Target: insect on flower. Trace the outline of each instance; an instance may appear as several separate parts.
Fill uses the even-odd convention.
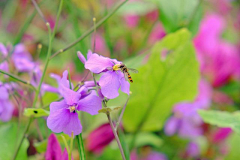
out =
[[[131,76],[129,72],[129,71],[133,73],[138,73],[138,70],[130,68],[126,68],[128,67],[124,64],[115,64],[112,69],[116,71],[118,70],[122,70],[121,71],[124,75],[126,81],[129,80],[132,84],[133,82],[132,77]]]

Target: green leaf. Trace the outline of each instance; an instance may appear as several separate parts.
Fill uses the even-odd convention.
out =
[[[141,132],[137,134],[136,143],[134,144],[135,146],[133,147],[142,147],[148,145],[150,145],[156,148],[159,148],[162,144],[163,143],[162,139],[158,136],[152,133],[148,132]],[[130,136],[127,137],[128,141],[131,142],[129,141],[133,138],[131,134]]]
[[[174,32],[180,28],[185,27],[187,27],[192,33],[194,35],[196,34],[199,26],[202,15],[202,8],[200,4],[200,0],[158,0],[157,2],[159,6],[160,10],[160,19],[165,29],[168,33]]]
[[[16,146],[20,141],[21,140],[16,137],[22,137],[20,136],[19,135],[19,129],[17,125],[18,124],[13,123],[11,124],[5,124],[0,127],[0,142],[1,146],[0,153],[0,159],[3,158],[7,160],[13,158],[13,153],[16,149]],[[25,138],[21,146],[17,156],[16,160],[27,160],[27,149],[29,145],[29,143],[27,139]]]
[[[229,147],[229,151],[228,155],[223,159],[226,160],[236,160],[240,159],[239,149],[240,139],[240,135],[235,133],[231,135],[228,139],[228,143],[227,143]]]
[[[202,117],[204,122],[214,125],[217,125],[219,127],[229,127],[231,128],[238,133],[240,133],[240,112],[237,111],[237,112],[230,113],[225,111],[221,111],[207,110],[199,110],[198,112],[201,117]]]
[[[32,117],[31,116],[38,118],[36,117],[41,117],[48,116],[49,115],[49,111],[39,108],[27,108],[25,109],[24,110],[24,115],[28,117]]]
[[[146,64],[140,68],[138,74],[132,74],[134,82],[131,86],[132,94],[126,109],[123,119],[124,126],[127,131],[133,132],[139,130],[139,129],[147,131],[156,131],[162,128],[166,119],[171,114],[172,106],[178,102],[186,100],[190,101],[194,99],[197,93],[199,77],[199,65],[196,59],[194,48],[190,39],[191,35],[186,29],[182,29],[177,32],[167,36],[153,47],[151,56]],[[169,53],[166,58],[160,58],[160,52],[165,53]]]

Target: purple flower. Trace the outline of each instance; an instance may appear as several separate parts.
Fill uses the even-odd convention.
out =
[[[0,120],[3,121],[9,121],[11,118],[13,113],[13,109],[14,111],[13,105],[9,99],[8,87],[4,84],[3,85],[0,81]]]
[[[87,139],[87,142],[86,146],[88,150],[93,152],[97,154],[97,153],[101,153],[105,147],[106,146],[114,139],[114,135],[111,128],[109,123],[102,125],[90,133]]]
[[[11,57],[17,70],[20,72],[28,72],[32,71],[35,67],[36,65],[33,61],[31,56],[29,52],[28,52],[23,44],[20,44],[16,45],[13,52],[12,57]]]
[[[1,43],[0,44],[0,56],[1,60],[5,60],[3,59],[7,58],[8,54],[8,51],[6,47]],[[9,71],[9,67],[7,61],[2,61],[4,62],[0,63],[0,69],[5,71],[8,72]]]
[[[210,106],[211,102],[211,89],[207,83],[202,80],[199,85],[199,94],[193,103],[187,102],[183,102],[179,103],[174,107],[173,111],[174,115],[167,120],[164,130],[167,135],[172,135],[176,133],[181,137],[187,138],[191,139],[201,135],[203,131],[202,130],[201,126],[203,122],[202,121],[201,117],[198,115],[197,110],[200,109],[206,109]]]
[[[47,151],[46,152],[45,159],[48,160],[68,160],[68,155],[66,149],[64,151],[62,155],[61,147],[58,141],[56,136],[53,134],[51,134],[48,139]]]
[[[142,155],[138,157],[136,150],[135,149],[132,153],[131,151],[130,159],[133,160],[167,160],[168,158],[162,153],[157,152],[153,151],[150,152],[146,155]]]
[[[195,157],[199,155],[200,153],[200,149],[197,143],[193,142],[191,142],[188,144],[187,153],[190,157]]]
[[[63,77],[60,81],[59,91],[61,95],[64,99],[58,102],[52,102],[50,105],[50,114],[47,120],[47,125],[53,132],[58,133],[63,132],[66,134],[71,135],[72,131],[75,135],[81,134],[82,128],[78,115],[77,111],[82,111],[87,112],[92,115],[98,114],[98,110],[101,109],[101,101],[99,97],[93,92],[90,93],[86,95],[86,90],[81,87],[78,92],[76,92],[70,89],[69,85],[69,81],[67,79],[68,75],[68,71],[64,71],[63,76]]]
[[[99,55],[90,51],[89,51],[87,55],[87,61],[85,58],[81,53],[82,52],[78,52],[78,56],[81,61],[85,64],[85,68],[90,70],[92,72],[98,74],[103,73],[99,81],[99,86],[100,84],[102,94],[109,99],[111,99],[115,98],[119,95],[118,91],[120,87],[121,88],[122,92],[129,94],[129,90],[130,86],[129,82],[124,78],[124,74],[120,71],[118,67],[118,66],[123,63],[116,60],[117,59],[112,59],[105,57]]]

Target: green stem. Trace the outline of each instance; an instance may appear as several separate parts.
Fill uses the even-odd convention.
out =
[[[34,99],[33,103],[33,107],[37,106],[36,105],[36,104],[40,91],[43,81],[43,80],[45,76],[46,71],[48,66],[49,60],[51,53],[52,48],[52,44],[51,31],[50,25],[47,21],[46,25],[48,29],[49,39],[49,45],[48,50],[47,57],[43,72],[42,76],[40,80],[40,82],[37,89]]]
[[[82,133],[80,133],[80,134],[76,136],[78,147],[80,155],[80,160],[86,160],[86,158],[84,148],[82,136]]]
[[[71,160],[72,151],[73,147],[73,142],[74,138],[73,131],[71,135],[70,147],[69,160]]]
[[[0,73],[7,75],[15,80],[20,82],[24,84],[26,84],[30,86],[35,90],[37,90],[35,88],[30,82],[22,80],[22,79],[16,76],[2,70],[0,70]]]
[[[61,136],[63,140],[64,144],[68,154],[70,153],[70,150],[66,140],[64,136],[61,134]]]
[[[97,23],[96,24],[95,28],[94,26],[92,27],[88,30],[80,37],[76,40],[63,49],[61,49],[53,54],[50,58],[50,59],[54,59],[53,58],[61,53],[62,53],[74,46],[79,42],[82,40],[94,31],[94,29],[99,27],[102,24],[116,12],[121,6],[125,4],[128,0],[126,0],[122,2],[117,5],[113,10]]]

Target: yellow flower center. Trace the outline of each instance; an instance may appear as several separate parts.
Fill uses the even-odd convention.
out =
[[[115,71],[120,70],[119,66],[121,65],[119,64],[115,64],[113,67],[114,72]]]
[[[77,109],[75,108],[77,107],[73,106],[68,107],[70,108],[70,111],[71,113],[75,111]]]

